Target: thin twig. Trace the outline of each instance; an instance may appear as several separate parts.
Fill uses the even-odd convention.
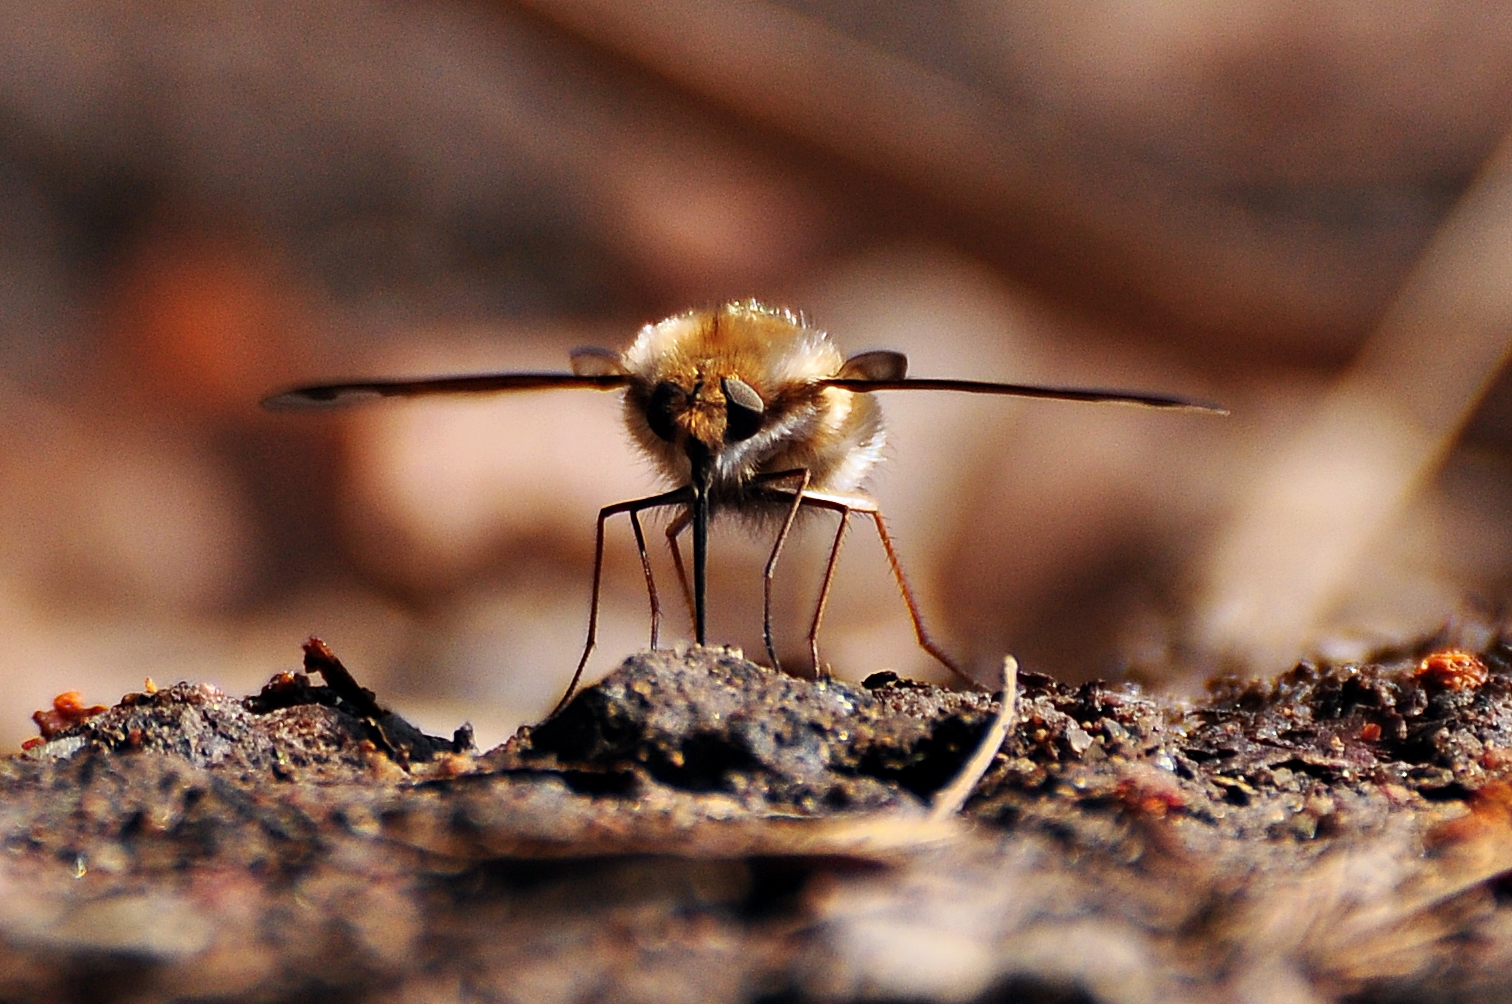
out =
[[[953,816],[959,812],[996,756],[1015,720],[1018,663],[1012,655],[1003,658],[1003,682],[998,713],[974,753],[951,782],[935,794],[930,806],[929,817],[930,821],[939,821]]]

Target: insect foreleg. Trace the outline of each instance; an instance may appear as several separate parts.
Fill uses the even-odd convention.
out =
[[[677,538],[691,523],[691,514],[685,510],[678,514],[668,526],[665,532],[668,545],[687,607],[690,626],[696,619],[696,611],[691,586],[686,572]]]
[[[632,509],[627,512],[635,538],[647,586],[651,620],[649,648],[655,650],[658,644],[661,615],[661,610],[653,573],[638,512]]]

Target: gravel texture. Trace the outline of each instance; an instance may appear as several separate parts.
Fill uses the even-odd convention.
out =
[[[0,763],[0,1000],[598,1000],[1279,1001],[1507,1000],[1512,989],[1512,647],[1498,639],[1469,654],[1436,639],[1363,665],[1301,665],[1269,682],[1219,681],[1205,698],[1184,702],[1106,683],[1072,687],[1023,673],[1015,727],[959,819],[930,818],[929,798],[957,772],[996,712],[998,699],[878,677],[861,684],[787,678],[715,648],[637,655],[554,717],[483,754],[466,735],[428,738],[385,710],[322,645],[306,649],[310,673],[281,675],[248,699],[189,683],[47,718],[50,739]]]

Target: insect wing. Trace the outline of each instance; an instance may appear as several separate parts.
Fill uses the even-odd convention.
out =
[[[623,374],[580,375],[568,373],[532,373],[524,372],[427,378],[411,380],[385,380],[311,385],[292,389],[263,399],[262,406],[271,410],[296,410],[341,407],[386,397],[411,397],[448,394],[469,394],[548,389],[583,388],[609,390],[623,386],[628,380]]]
[[[955,379],[929,378],[875,379],[838,377],[821,381],[822,385],[860,392],[888,390],[934,390],[1085,402],[1130,404],[1144,407],[1201,411],[1227,415],[1227,409],[1215,403],[1171,395],[1113,389],[1052,387]]]

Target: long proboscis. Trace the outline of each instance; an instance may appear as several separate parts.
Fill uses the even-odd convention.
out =
[[[444,394],[464,394],[530,390],[583,388],[609,390],[624,386],[628,378],[621,374],[590,375],[550,372],[510,373],[320,384],[295,388],[270,396],[262,401],[263,407],[273,410],[287,410],[340,407],[388,397],[409,397]]]
[[[820,381],[823,385],[859,392],[894,390],[933,390],[1084,402],[1125,404],[1153,408],[1201,411],[1228,415],[1228,409],[1213,402],[1164,394],[1113,389],[1057,387],[939,378],[909,378],[883,380],[834,378]]]

